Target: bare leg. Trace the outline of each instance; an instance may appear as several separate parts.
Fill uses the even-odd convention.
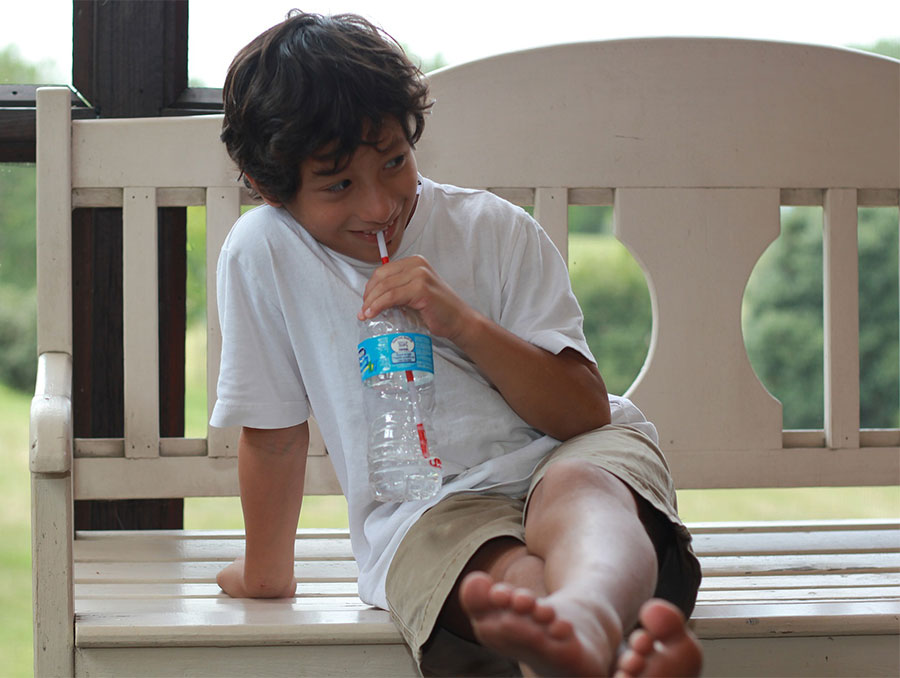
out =
[[[609,676],[625,631],[636,625],[639,608],[652,594],[656,586],[657,561],[653,545],[639,518],[636,503],[628,487],[612,475],[588,463],[571,460],[554,463],[534,491],[525,525],[527,546],[506,543],[501,555],[481,560],[485,567],[478,567],[479,557],[474,558],[470,570],[484,570],[465,575],[458,590],[462,611],[467,617],[476,640],[519,662],[525,672],[532,675]]]
[[[629,648],[620,656],[616,678],[630,678],[640,676],[690,677],[699,675],[702,665],[702,655],[699,642],[686,626],[684,617],[680,611],[668,602],[656,599],[646,602],[640,612],[641,629],[634,631],[629,639]]]

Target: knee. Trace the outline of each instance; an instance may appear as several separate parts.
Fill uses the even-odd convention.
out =
[[[634,508],[634,498],[628,486],[613,474],[588,461],[579,459],[563,459],[549,465],[534,491],[532,498],[532,503],[541,496],[566,496],[572,498],[583,492],[595,498],[601,496],[620,502],[630,508]]]

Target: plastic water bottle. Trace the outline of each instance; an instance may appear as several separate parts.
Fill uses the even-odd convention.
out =
[[[434,405],[434,371],[431,339],[414,313],[402,308],[391,308],[361,324],[358,357],[368,423],[368,451],[367,456],[369,483],[375,500],[393,502],[427,499],[437,494],[442,484],[441,463],[429,434],[431,415]],[[377,239],[382,263],[389,263],[383,232],[378,232]]]
[[[435,453],[430,427],[434,401],[434,380],[431,338],[418,324],[413,313],[401,308],[392,308],[361,324],[358,354],[361,378],[364,385],[368,430],[368,476],[373,495],[377,501],[390,502],[426,499],[435,495],[441,487],[442,480],[440,459]]]

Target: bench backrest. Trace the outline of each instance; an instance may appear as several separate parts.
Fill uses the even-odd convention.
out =
[[[679,487],[734,487],[883,484],[900,478],[900,430],[860,431],[857,228],[859,205],[897,205],[900,192],[900,62],[852,51],[802,45],[714,39],[648,39],[564,45],[509,54],[438,71],[430,76],[435,106],[416,154],[421,173],[438,181],[489,189],[533,210],[564,254],[567,249],[568,205],[614,205],[615,235],[627,246],[645,271],[652,302],[653,330],[647,361],[628,394],[656,424]],[[207,221],[208,401],[213,404],[221,339],[215,305],[215,265],[219,248],[244,203],[251,202],[218,138],[222,117],[71,121],[66,90],[39,91],[38,146],[39,352],[72,353],[71,208],[78,206],[122,206],[123,212],[125,438],[75,441],[74,489],[77,499],[236,495],[236,431],[210,428],[205,439],[159,438],[156,207],[205,204]],[[761,385],[749,363],[741,332],[741,304],[748,277],[761,254],[780,232],[780,205],[820,205],[824,207],[825,430],[783,431],[780,403]],[[321,441],[316,435],[307,480],[308,492],[340,493]]]

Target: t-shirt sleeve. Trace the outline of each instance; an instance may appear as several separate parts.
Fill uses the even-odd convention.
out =
[[[257,428],[282,428],[305,422],[310,413],[309,404],[283,315],[278,306],[270,278],[264,275],[265,265],[254,267],[252,257],[239,258],[226,247],[220,254],[217,270],[217,289],[219,316],[222,333],[222,351],[217,388],[217,398],[210,420],[212,427],[247,426]],[[263,275],[255,275],[252,268],[259,268]]]
[[[500,324],[524,339],[555,354],[571,347],[596,364],[583,333],[583,314],[571,288],[567,267],[561,255],[545,231],[527,213],[522,213],[511,238],[509,253],[501,267],[501,284],[502,306]]]

